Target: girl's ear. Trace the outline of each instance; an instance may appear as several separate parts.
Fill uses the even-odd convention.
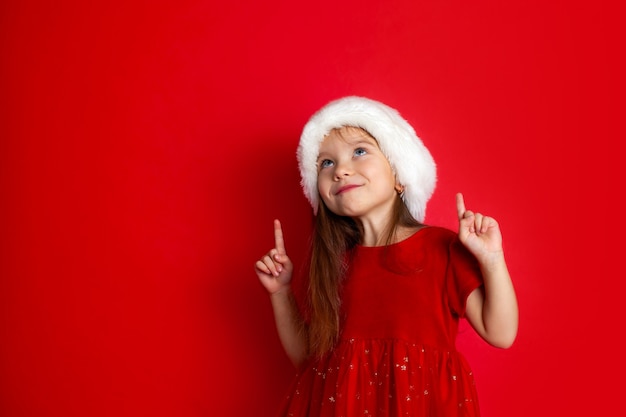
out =
[[[397,183],[394,188],[398,195],[402,196],[404,192],[404,186],[400,184]]]

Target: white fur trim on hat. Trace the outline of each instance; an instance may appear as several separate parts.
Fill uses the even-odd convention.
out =
[[[301,177],[301,183],[305,195],[311,204],[316,215],[319,203],[319,195],[317,187],[317,160],[321,143],[332,129],[350,126],[362,128],[376,139],[383,154],[387,157],[399,183],[404,186],[403,200],[413,217],[420,222],[424,221],[426,204],[434,190],[436,182],[436,165],[431,155],[408,122],[394,109],[382,103],[364,97],[350,96],[332,101],[315,113],[304,126],[297,151],[297,156]]]

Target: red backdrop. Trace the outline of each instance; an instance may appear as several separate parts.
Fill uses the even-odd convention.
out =
[[[522,312],[518,342],[505,352],[485,345],[466,327],[458,340],[474,368],[484,416],[602,415],[618,405],[619,384],[608,384],[608,377],[623,377],[624,369],[616,339],[624,326],[616,322],[623,293],[621,269],[610,266],[609,230],[621,222],[617,204],[609,205],[610,182],[618,177],[617,154],[609,148],[613,137],[622,138],[611,122],[622,113],[610,100],[618,96],[616,57],[620,52],[616,14],[601,2],[517,2],[322,0],[311,2],[279,1],[3,1],[0,7],[1,85],[0,146],[1,215],[0,316],[0,415],[8,417],[97,416],[272,416],[294,373],[278,343],[269,302],[254,273],[252,263],[272,245],[272,218],[281,217],[291,258],[303,260],[311,212],[300,190],[295,154],[300,129],[312,113],[329,100],[348,94],[366,95],[397,108],[412,123],[438,162],[439,184],[427,211],[427,223],[455,227],[454,192],[464,191],[468,207],[490,213],[500,221]]]

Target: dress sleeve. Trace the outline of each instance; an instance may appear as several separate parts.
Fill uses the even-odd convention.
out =
[[[483,284],[483,277],[476,259],[464,246],[456,236],[449,246],[449,257],[446,275],[446,289],[451,310],[459,317],[464,317],[465,313],[467,298],[471,292]]]

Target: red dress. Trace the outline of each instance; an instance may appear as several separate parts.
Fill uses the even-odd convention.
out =
[[[340,417],[370,416],[383,417],[427,417],[479,416],[478,402],[472,373],[465,359],[455,348],[459,317],[464,317],[466,297],[483,282],[476,260],[462,245],[453,231],[438,227],[425,227],[404,241],[385,247],[356,247],[351,254],[351,264],[342,291],[342,329],[339,342],[332,352],[319,359],[313,359],[299,370],[281,411],[280,416],[309,417],[327,416]]]

